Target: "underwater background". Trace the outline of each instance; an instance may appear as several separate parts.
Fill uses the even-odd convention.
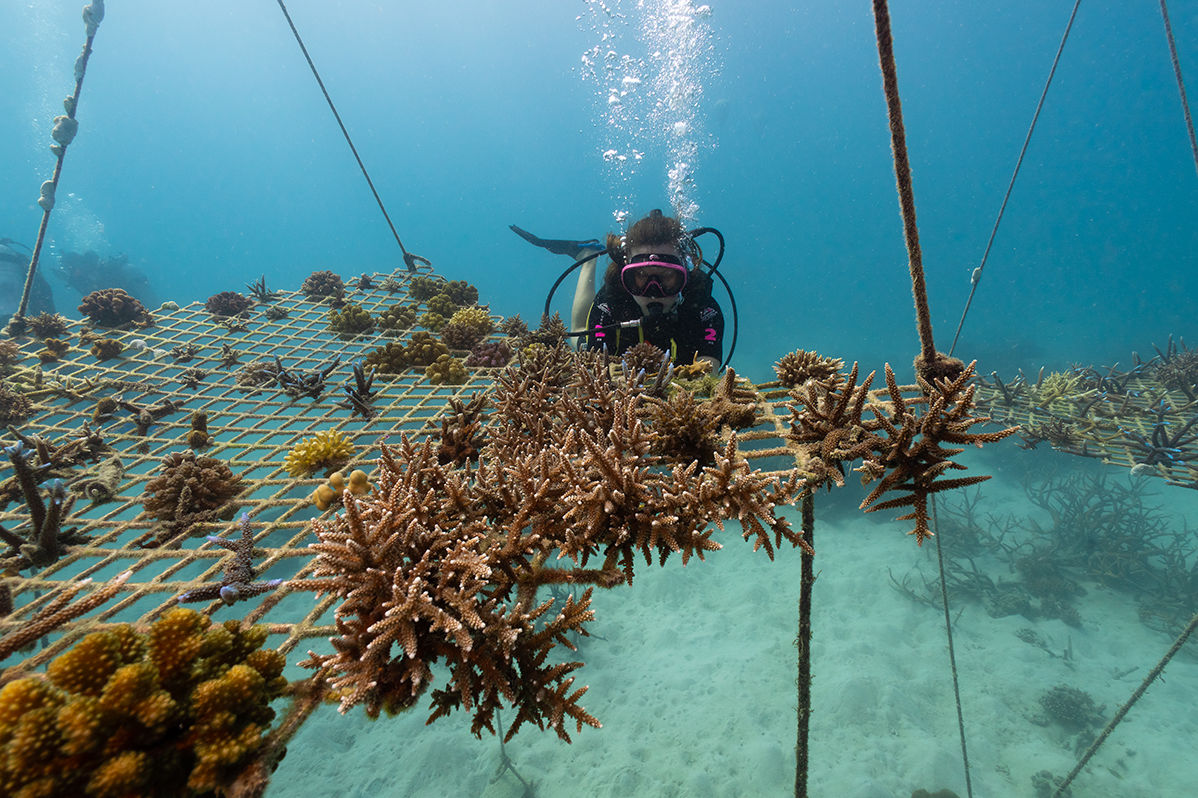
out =
[[[506,229],[514,223],[547,238],[593,238],[618,228],[615,213],[671,208],[671,193],[728,239],[721,271],[733,287],[741,327],[732,366],[755,382],[774,379],[773,362],[797,348],[863,363],[868,371],[889,360],[903,380],[918,349],[870,5],[853,3],[529,0],[525,2],[383,3],[294,0],[287,6],[408,250],[430,259],[437,274],[474,283],[493,313],[538,319],[548,288],[569,262],[533,248]],[[41,264],[59,311],[73,317],[81,294],[55,270],[62,253],[92,251],[144,273],[148,307],[168,299],[184,304],[265,276],[268,285],[292,289],[317,268],[348,276],[400,267],[399,251],[276,3],[221,0],[196,4],[112,1],[96,40]],[[1130,362],[1173,336],[1198,341],[1198,184],[1157,4],[1106,1],[1082,3],[955,353],[988,375]],[[603,597],[604,641],[587,642],[588,706],[607,728],[580,732],[572,748],[527,729],[508,749],[540,776],[537,795],[784,795],[793,761],[793,635],[797,553],[773,563],[734,541],[710,563],[646,574],[628,594]],[[950,342],[1072,5],[1021,0],[1007,3],[911,2],[890,9],[931,309],[940,349]],[[948,787],[964,795],[935,613],[891,594],[885,571],[927,561],[891,519],[859,516],[852,479],[845,495],[825,502],[817,640],[812,783],[816,794],[877,798]],[[278,774],[274,795],[520,795],[512,780],[492,777],[495,740],[474,741],[458,717],[424,730],[421,710],[387,728],[328,710],[296,739]],[[0,2],[0,234],[32,247],[41,215],[37,188],[54,167],[47,145],[82,37],[78,2]],[[995,622],[975,607],[960,622],[970,630],[962,665],[974,699],[979,795],[1034,794],[1021,767],[1066,772],[1074,758],[1072,735],[1015,748],[995,741],[1024,736],[1039,693],[1060,681],[1010,639],[1022,622]],[[1179,795],[1198,775],[1192,754],[1198,726],[1169,707],[1193,707],[1198,684],[1193,641],[1172,668],[1157,722],[1128,723],[1122,758],[1074,795]],[[1116,594],[1096,594],[1084,634],[1053,623],[1054,651],[1068,643],[1089,664],[1075,680],[1112,710],[1135,682],[1108,678],[1127,665],[1139,679],[1172,638],[1142,625]],[[1020,488],[1028,474],[1098,474],[1104,467],[1047,450],[1023,452],[1008,440],[976,457],[997,513],[1035,514]],[[1183,71],[1198,71],[1198,4],[1179,2],[1170,11]],[[1147,496],[1176,529],[1194,526],[1194,491],[1153,483]],[[1002,671],[1022,674],[1027,696],[988,690]],[[662,84],[687,101],[662,111]],[[554,308],[567,312],[572,280],[559,290]],[[1105,467],[1110,479],[1129,484],[1125,469]],[[679,61],[654,56],[678,44]],[[908,719],[875,717],[879,705]],[[611,103],[613,84],[631,93]]]

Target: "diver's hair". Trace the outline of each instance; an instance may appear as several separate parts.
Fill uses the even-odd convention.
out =
[[[610,290],[624,290],[619,276],[623,268],[628,262],[628,255],[634,248],[661,245],[676,248],[682,256],[692,261],[691,272],[696,273],[694,266],[702,262],[702,252],[677,218],[664,216],[658,208],[634,224],[624,236],[613,233],[608,234],[605,241],[611,260],[604,275],[604,285]]]

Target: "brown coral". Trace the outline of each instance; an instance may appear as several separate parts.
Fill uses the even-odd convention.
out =
[[[342,279],[334,272],[327,270],[320,270],[312,273],[305,279],[301,286],[300,291],[311,299],[326,297],[339,297],[343,296],[345,289]]]
[[[497,341],[486,341],[476,344],[465,361],[465,365],[470,368],[481,367],[494,368],[506,366],[512,357],[512,352],[506,341],[501,340]]]
[[[116,327],[131,322],[138,326],[148,326],[152,324],[152,318],[142,303],[121,288],[108,288],[91,292],[82,298],[78,311],[86,316],[94,324],[105,327]]]
[[[111,338],[99,338],[94,341],[90,349],[91,355],[99,360],[105,360],[119,357],[125,347],[119,340]]]
[[[459,385],[465,383],[468,378],[468,373],[465,368],[463,361],[448,354],[441,354],[433,363],[428,365],[425,370],[425,375],[429,382],[433,384]]]
[[[31,676],[9,682],[0,692],[0,792],[6,795],[174,796],[208,794],[226,787],[262,746],[263,735],[275,714],[268,704],[285,689],[283,655],[261,648],[267,637],[265,627],[242,629],[236,620],[214,627],[205,615],[175,607],[141,634],[126,624],[90,634],[50,663],[45,676]]]
[[[0,381],[0,428],[5,428],[22,424],[33,412],[33,405],[25,394],[15,390],[6,382]]]
[[[441,330],[441,339],[451,350],[470,350],[492,332],[494,324],[486,309],[478,307],[469,307],[456,311],[445,326]]]
[[[192,450],[168,454],[164,459],[157,475],[147,481],[142,498],[143,507],[150,516],[162,522],[162,526],[153,536],[153,541],[145,545],[162,545],[188,532],[195,524],[231,518],[236,509],[231,500],[243,489],[243,483],[223,461],[212,457],[198,456]]]
[[[42,312],[26,319],[30,333],[39,338],[47,338],[65,336],[69,329],[67,319],[59,313]]]
[[[366,355],[364,362],[366,366],[373,367],[376,373],[385,374],[399,374],[404,372],[409,364],[406,346],[398,342],[390,342],[373,350]]]
[[[347,302],[339,308],[331,308],[327,313],[328,330],[344,336],[351,336],[372,330],[375,321],[366,310],[359,305]]]
[[[555,583],[612,587],[632,580],[635,558],[664,561],[674,552],[685,562],[716,548],[713,525],[738,519],[745,537],[771,554],[783,539],[800,546],[802,541],[776,509],[794,499],[801,487],[794,474],[782,481],[753,472],[730,443],[708,468],[692,464],[665,467],[650,453],[653,433],[638,417],[639,392],[611,380],[601,359],[571,357],[570,375],[561,384],[547,383],[522,365],[505,370],[495,394],[494,435],[486,440],[477,466],[451,467],[438,462],[434,440],[418,446],[402,435],[396,448],[384,444],[376,477],[379,488],[363,499],[345,498],[345,514],[326,524],[317,521],[313,578],[291,582],[291,586],[340,596],[332,654],[313,654],[303,665],[323,670],[344,711],[363,703],[369,716],[404,710],[430,693],[433,720],[461,708],[473,713],[472,732],[496,731],[496,710],[503,704],[515,705],[505,739],[528,722],[570,740],[570,726],[599,725],[578,703],[586,689],[573,687],[579,662],[564,662],[550,653],[592,619],[591,590],[560,605],[536,599],[538,586]],[[437,663],[449,672],[443,688],[430,689]]]
[[[813,351],[798,350],[784,356],[773,366],[781,384],[790,389],[801,385],[810,379],[821,382],[833,389],[845,379],[840,373],[844,365],[843,359],[824,357]]]
[[[236,316],[248,310],[254,306],[254,300],[237,292],[224,291],[209,297],[205,303],[206,310],[215,316],[228,317]]]
[[[58,338],[48,337],[43,340],[45,348],[38,352],[39,359],[43,364],[55,362],[61,359],[69,349],[70,344],[66,341]]]
[[[434,363],[442,355],[448,355],[449,351],[445,344],[435,338],[428,332],[421,331],[414,334],[405,350],[405,355],[408,365],[424,368]]]
[[[407,330],[415,326],[417,321],[417,314],[414,309],[401,303],[395,303],[380,314],[376,319],[376,326],[383,332],[397,332]]]

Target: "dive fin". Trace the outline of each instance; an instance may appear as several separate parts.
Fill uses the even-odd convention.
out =
[[[605,250],[605,246],[602,242],[596,239],[582,241],[547,239],[540,238],[513,224],[509,228],[531,244],[545,249],[554,254],[565,255],[577,260],[587,253]]]

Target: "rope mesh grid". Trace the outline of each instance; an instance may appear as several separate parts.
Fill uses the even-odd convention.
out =
[[[282,292],[275,303],[289,314],[278,321],[266,320],[259,305],[245,322],[248,331],[231,331],[198,302],[175,310],[154,310],[154,327],[103,332],[125,343],[127,357],[100,361],[75,345],[61,361],[43,367],[36,411],[19,431],[57,444],[92,423],[127,469],[116,496],[108,503],[89,506],[81,495],[64,527],[76,527],[91,538],[39,572],[7,575],[15,610],[0,621],[0,635],[21,626],[65,585],[88,577],[97,585],[128,569],[133,572],[116,598],[49,635],[41,648],[9,658],[5,681],[44,665],[87,633],[118,623],[148,624],[176,603],[174,598],[203,584],[219,581],[229,552],[205,539],[207,534],[236,539],[238,531],[234,521],[198,524],[189,535],[165,548],[144,548],[138,544],[158,523],[144,513],[140,496],[168,453],[186,450],[192,412],[206,411],[213,444],[201,454],[223,460],[246,485],[234,502],[249,515],[255,539],[257,580],[302,578],[309,573],[310,520],[321,515],[307,498],[325,477],[292,478],[283,467],[284,458],[298,442],[322,430],[340,430],[355,448],[350,465],[369,471],[379,455],[379,442],[397,440],[401,431],[420,440],[436,428],[449,399],[489,390],[499,369],[472,369],[465,385],[430,385],[421,369],[375,376],[375,418],[364,419],[337,405],[351,362],[386,342],[410,340],[413,329],[393,335],[370,333],[343,339],[327,329],[328,305],[294,292]],[[203,606],[217,621],[234,617],[266,625],[271,644],[287,655],[304,640],[332,636],[335,598],[280,588],[227,608],[218,600]],[[758,386],[762,412],[758,426],[738,434],[740,452],[758,469],[782,473],[796,464],[783,436],[789,428],[788,393],[774,382]],[[278,356],[286,367],[310,371],[341,357],[320,400],[293,399],[276,387],[253,388],[236,384],[237,369],[253,360]],[[373,275],[374,288],[348,290],[347,299],[374,314],[394,305],[417,306],[407,289],[413,276],[432,274],[422,265],[415,274]],[[124,401],[146,407],[170,398],[179,408],[155,421],[143,437],[127,411],[98,427],[92,420],[97,398],[119,395]],[[28,511],[22,501],[14,501],[0,513],[0,524],[19,532],[28,526]],[[19,368],[37,368],[37,339],[25,338]],[[209,372],[194,389],[182,387],[178,378],[192,367]],[[189,343],[198,349],[189,362],[175,363],[168,350]],[[241,353],[238,364],[222,369],[219,360],[224,343]],[[72,319],[67,337],[74,343],[87,325]],[[401,282],[397,294],[377,286],[385,276]],[[144,340],[147,349],[130,353],[130,342]]]
[[[126,410],[97,428],[126,470],[116,496],[108,503],[89,506],[81,495],[64,527],[76,527],[91,538],[34,575],[7,575],[15,610],[0,622],[0,635],[22,625],[65,584],[89,577],[97,584],[127,570],[134,572],[117,598],[47,637],[49,643],[19,662],[21,654],[10,658],[6,680],[44,664],[88,632],[119,622],[148,623],[174,604],[174,597],[199,585],[219,581],[229,552],[208,541],[204,535],[237,536],[234,522],[200,524],[172,547],[144,548],[136,543],[158,523],[144,514],[140,496],[168,453],[186,450],[192,412],[206,411],[213,444],[201,454],[223,460],[246,485],[234,502],[250,516],[257,551],[254,568],[259,579],[304,577],[309,556],[310,520],[320,515],[307,497],[325,477],[292,478],[283,467],[284,458],[297,443],[321,430],[339,430],[355,447],[351,464],[368,470],[379,454],[379,443],[404,433],[426,435],[451,398],[489,389],[496,369],[473,369],[465,385],[431,385],[415,367],[400,375],[376,375],[375,418],[365,419],[337,405],[351,362],[384,343],[409,341],[413,329],[393,335],[370,333],[343,339],[327,329],[328,305],[292,292],[281,292],[275,304],[289,315],[271,322],[257,308],[246,322],[247,331],[231,331],[199,302],[171,311],[154,310],[155,325],[146,329],[101,331],[125,344],[126,357],[100,361],[76,345],[61,360],[43,367],[39,388],[34,382],[35,412],[19,431],[58,444],[92,423],[97,398],[115,396],[144,407],[169,399],[179,408],[155,421],[143,437]],[[208,608],[216,619],[240,618],[267,626],[278,648],[286,654],[304,639],[331,635],[333,596],[314,601],[312,593],[290,594],[281,587],[273,593],[228,607],[214,601]],[[320,400],[294,399],[275,387],[253,388],[236,384],[237,369],[253,360],[278,356],[286,367],[310,371],[341,357]],[[349,300],[375,314],[395,304],[417,305],[406,291],[413,275],[404,270],[389,275],[402,284],[397,294],[377,287],[350,292]],[[14,501],[0,513],[0,524],[19,533],[29,522],[24,502]],[[37,369],[37,340],[25,338],[18,368]],[[209,372],[194,389],[183,387],[178,378],[192,367]],[[199,350],[189,362],[177,363],[167,352],[188,343]],[[240,353],[239,363],[223,369],[219,364],[224,343]],[[86,325],[72,320],[66,339],[76,342]],[[147,348],[131,352],[129,345],[140,338]]]

